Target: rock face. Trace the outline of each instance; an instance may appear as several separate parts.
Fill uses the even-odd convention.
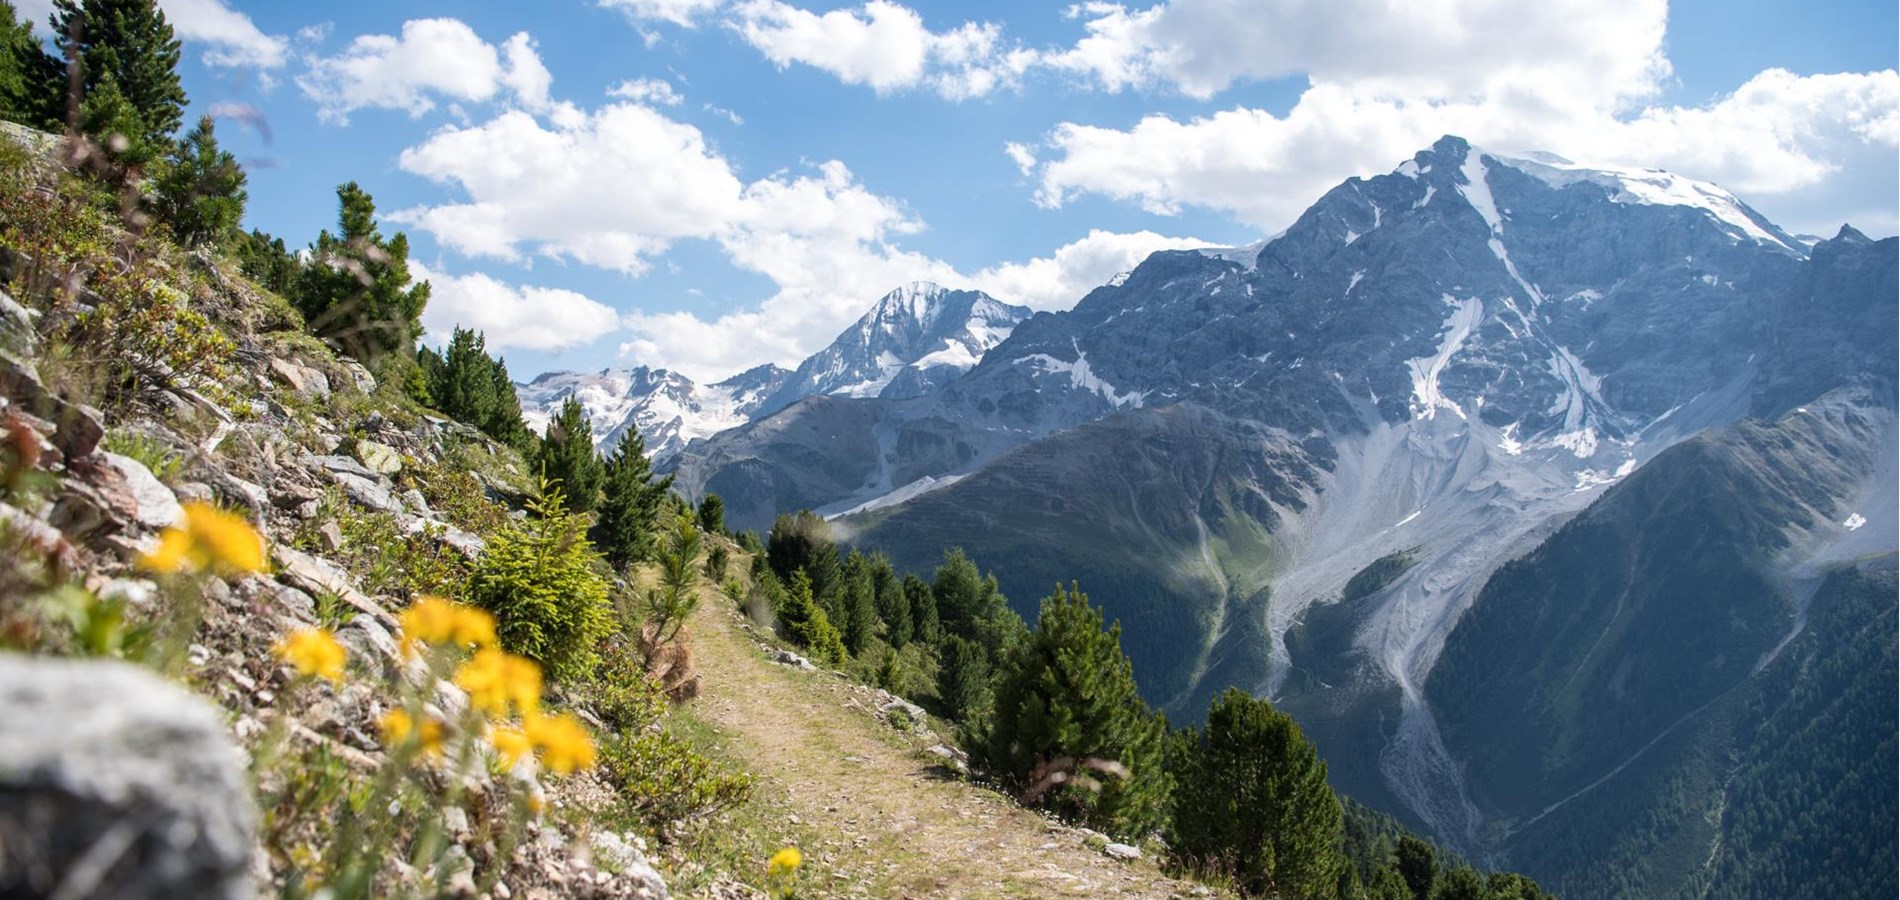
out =
[[[10,723],[0,730],[0,895],[138,898],[194,897],[235,899],[252,897],[249,865],[255,822],[242,755],[227,739],[221,717],[208,704],[146,671],[120,663],[43,660],[0,654],[0,722]]]
[[[953,291],[932,283],[918,281],[891,291],[824,349],[805,360],[778,393],[766,402],[760,412],[767,414],[809,395],[903,398],[926,395],[976,365],[985,352],[1004,340],[1031,313],[1027,308],[1003,303],[979,291]]]
[[[883,297],[860,320],[792,372],[772,365],[760,366],[712,385],[699,385],[675,371],[642,367],[593,373],[552,372],[515,387],[529,425],[539,431],[569,396],[578,400],[587,412],[599,447],[606,453],[629,433],[639,432],[654,460],[668,461],[694,442],[741,426],[811,396],[911,398],[931,394],[966,371],[1031,315],[1028,308],[1006,304],[978,291],[957,291],[922,282],[902,286]]]

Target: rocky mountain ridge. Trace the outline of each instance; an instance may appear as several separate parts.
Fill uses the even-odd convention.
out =
[[[1500,853],[1497,799],[1474,798],[1465,774],[1474,748],[1447,744],[1424,688],[1447,644],[1501,566],[1542,546],[1559,528],[1682,441],[1756,417],[1776,422],[1805,408],[1844,406],[1872,426],[1847,439],[1864,463],[1840,481],[1803,483],[1809,506],[1789,526],[1839,535],[1851,521],[1865,553],[1893,552],[1896,524],[1868,499],[1893,478],[1894,458],[1867,450],[1891,442],[1895,384],[1895,240],[1872,241],[1849,227],[1813,245],[1789,236],[1723,189],[1654,170],[1584,168],[1551,156],[1502,157],[1448,136],[1389,174],[1341,183],[1255,253],[1161,252],[1064,313],[1034,317],[935,395],[902,399],[814,397],[689,449],[675,463],[683,488],[720,493],[735,521],[762,528],[775,513],[807,506],[838,515],[855,541],[915,567],[944,546],[960,546],[995,569],[1019,605],[1081,572],[1125,627],[1146,694],[1182,716],[1229,683],[1270,695],[1302,716],[1348,792],[1398,811],[1472,853]],[[1348,582],[1395,559],[1404,570],[1346,608],[1339,604]],[[1562,884],[1591,884],[1587,860],[1571,860],[1532,874]],[[1582,764],[1591,779],[1607,777],[1621,759],[1608,746]],[[1507,852],[1550,860],[1549,850],[1518,840]],[[1566,815],[1592,816],[1591,801],[1566,806]]]
[[[811,395],[906,397],[927,395],[967,370],[1031,313],[1027,308],[1006,304],[978,291],[956,291],[922,281],[898,287],[879,300],[861,319],[792,372],[767,363],[712,385],[699,385],[676,371],[648,368],[604,369],[597,373],[548,372],[515,387],[527,421],[538,433],[568,396],[578,400],[588,414],[598,446],[606,453],[630,432],[638,431],[655,460],[668,460],[694,441],[746,424]]]

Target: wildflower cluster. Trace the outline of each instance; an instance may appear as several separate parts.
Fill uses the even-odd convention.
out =
[[[585,726],[572,714],[546,715],[540,705],[545,680],[539,664],[498,648],[495,618],[485,611],[436,597],[422,597],[401,615],[401,644],[412,657],[423,647],[441,647],[453,652],[474,651],[456,666],[451,680],[468,695],[470,706],[485,715],[487,739],[503,768],[510,769],[530,753],[538,753],[545,768],[556,774],[566,774],[595,765],[596,751]],[[384,734],[395,742],[417,737],[426,752],[434,752],[426,730],[417,728],[406,713],[400,721],[385,720]]]
[[[209,570],[237,573],[262,572],[265,568],[266,554],[263,538],[242,518],[208,504],[195,502],[184,505],[185,519],[183,523],[166,529],[159,535],[159,547],[139,560],[145,568],[162,573],[185,573]]]
[[[276,650],[279,657],[304,675],[321,678],[336,684],[342,683],[347,654],[327,628],[308,628],[293,632],[278,643]]]
[[[780,850],[769,859],[766,866],[766,879],[771,897],[790,898],[796,896],[796,882],[798,871],[804,862],[799,848],[789,846]]]

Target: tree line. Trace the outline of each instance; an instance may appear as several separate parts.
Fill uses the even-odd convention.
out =
[[[1041,601],[1033,628],[1014,611],[996,582],[958,549],[950,549],[930,579],[898,573],[884,555],[839,547],[822,517],[806,511],[779,516],[764,539],[741,533],[738,542],[757,551],[748,612],[772,620],[780,634],[820,661],[883,685],[954,721],[978,773],[1017,798],[1073,822],[1128,840],[1158,838],[1180,872],[1230,885],[1251,896],[1329,900],[1539,900],[1549,897],[1532,880],[1516,873],[1482,873],[1374,812],[1342,800],[1326,782],[1326,765],[1293,719],[1265,700],[1231,688],[1214,699],[1202,725],[1175,727],[1141,698],[1130,659],[1122,649],[1119,623],[1108,623],[1077,584],[1058,585]]]

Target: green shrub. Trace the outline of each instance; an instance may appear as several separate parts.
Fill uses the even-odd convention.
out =
[[[114,431],[106,435],[102,445],[106,451],[130,458],[142,464],[161,481],[170,482],[182,469],[184,457],[174,451],[162,440],[147,432]]]
[[[657,831],[664,831],[671,824],[699,819],[745,802],[750,796],[754,782],[748,774],[725,771],[697,751],[688,742],[665,731],[646,730],[607,742],[601,756],[603,773],[629,811]]]
[[[585,537],[585,518],[563,513],[559,491],[551,490],[529,502],[530,516],[507,524],[488,538],[486,549],[468,577],[468,600],[497,616],[499,637],[505,649],[537,661],[555,680],[569,680],[583,675],[594,665],[596,644],[613,627],[604,562]]]
[[[723,581],[726,577],[730,559],[730,552],[724,544],[715,542],[708,549],[704,568],[707,577],[716,582]]]
[[[641,668],[630,649],[613,641],[600,652],[602,662],[588,691],[593,711],[603,722],[619,734],[628,734],[646,729],[666,712],[668,703],[662,687]]]
[[[841,635],[831,622],[827,614],[813,599],[812,582],[803,569],[798,569],[793,572],[789,589],[785,590],[774,611],[781,632],[788,639],[809,651],[816,661],[833,665],[845,659],[846,654]]]

